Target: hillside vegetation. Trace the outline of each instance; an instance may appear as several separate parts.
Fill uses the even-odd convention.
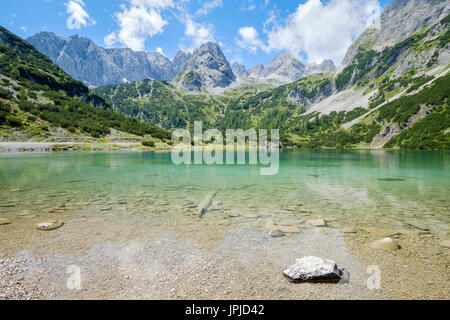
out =
[[[29,44],[0,26],[0,124],[4,137],[9,128],[15,131],[25,131],[31,136],[49,136],[49,127],[61,128],[75,134],[86,134],[95,138],[99,138],[110,133],[112,129],[140,136],[149,135],[161,139],[170,139],[170,133],[114,111],[102,98],[90,92],[88,88],[80,82],[73,79],[46,57]]]

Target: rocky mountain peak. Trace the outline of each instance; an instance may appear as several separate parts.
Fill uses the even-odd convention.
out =
[[[27,39],[27,41],[35,47],[42,53],[50,57],[53,62],[57,64],[70,75],[74,78],[92,86],[101,86],[111,84],[116,84],[131,81],[140,81],[146,79],[154,79],[171,81],[176,75],[170,60],[158,53],[147,53],[143,51],[137,52],[130,49],[122,48],[110,48],[106,49],[96,45],[93,41],[87,38],[76,35],[66,38],[57,36],[53,33],[47,32],[41,32]]]
[[[224,88],[230,85],[235,80],[235,76],[225,56],[217,43],[207,42],[198,48],[186,62],[186,66],[183,71],[179,76],[177,80],[183,87],[191,91],[195,91],[200,90],[201,87],[212,88]]]
[[[378,51],[385,47],[392,46],[429,25],[436,24],[450,13],[450,2],[447,0],[394,0],[382,11],[379,23],[367,29],[349,49],[342,63],[342,68],[351,64],[359,48],[372,49]]]
[[[257,65],[252,69],[250,71],[250,76],[258,78],[271,79],[275,79],[287,83],[296,81],[304,77],[314,74],[328,72],[334,69],[335,67],[334,63],[330,60],[324,60],[321,64],[309,63],[304,63],[297,58],[290,52],[286,52],[272,59],[267,66]]]
[[[234,62],[231,67],[232,67],[232,70],[235,76],[238,78],[248,77],[250,73],[249,72],[246,68],[246,67],[238,63]]]

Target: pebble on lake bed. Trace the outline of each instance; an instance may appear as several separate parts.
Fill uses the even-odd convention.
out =
[[[398,250],[399,248],[398,244],[392,239],[390,238],[384,238],[386,239],[374,241],[371,246],[374,249],[387,251],[391,251]]]
[[[225,211],[225,215],[230,218],[234,218],[242,216],[240,214],[240,213],[233,211],[227,210],[229,211]]]
[[[309,256],[301,259],[297,259],[295,264],[287,268],[283,273],[291,282],[296,283],[308,282],[331,283],[335,283],[339,282],[344,271],[339,268],[335,262],[331,260],[326,260],[313,256]]]
[[[326,227],[328,226],[327,222],[323,219],[315,219],[311,220],[308,220],[307,223],[315,227]]]
[[[43,222],[36,225],[38,226],[36,226],[38,230],[49,231],[54,230],[60,228],[63,224],[63,222],[56,220],[52,221],[54,222]]]
[[[440,245],[442,247],[450,248],[450,240],[445,240],[441,242]]]

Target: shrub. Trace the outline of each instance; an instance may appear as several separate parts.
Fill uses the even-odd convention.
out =
[[[2,98],[6,100],[12,100],[13,98],[13,93],[11,91],[4,89],[0,88],[0,98]]]
[[[154,148],[155,146],[155,142],[153,141],[146,141],[142,142],[142,145],[148,147]]]
[[[19,127],[23,126],[23,123],[21,119],[14,117],[10,116],[7,116],[6,119],[7,126],[8,125],[12,127]]]

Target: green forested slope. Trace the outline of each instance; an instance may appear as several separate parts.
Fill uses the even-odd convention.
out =
[[[86,133],[96,137],[109,133],[111,128],[138,135],[152,134],[158,137],[171,138],[169,133],[113,111],[107,103],[100,97],[91,93],[85,85],[73,79],[60,68],[51,62],[49,58],[37,51],[34,47],[0,26],[0,126],[16,128],[18,130],[28,130],[37,135],[41,135],[48,131],[48,125],[64,128],[72,132]]]

